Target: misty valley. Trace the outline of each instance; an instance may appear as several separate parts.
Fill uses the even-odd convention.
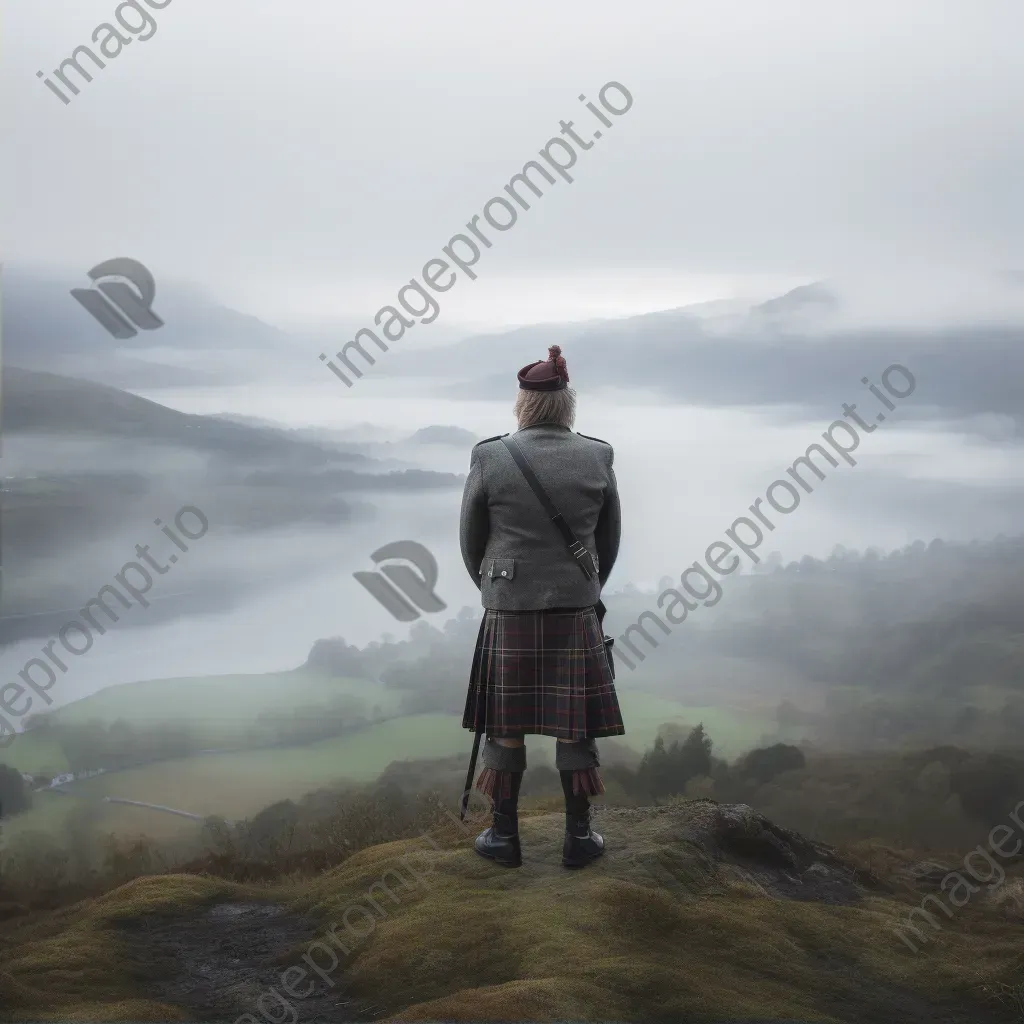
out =
[[[880,321],[836,282],[811,282],[762,302],[675,308],[617,320],[554,323],[462,337],[429,351],[398,348],[348,396],[318,375],[315,344],[194,293],[167,291],[160,333],[116,343],[66,305],[38,301],[61,287],[44,272],[19,268],[6,276],[0,726],[0,1020],[281,1021],[509,1019],[570,1020],[1011,1022],[1024,1010],[1019,948],[1024,920],[1024,540],[1021,522],[1024,326]],[[529,735],[518,814],[525,856],[515,884],[471,849],[492,810],[478,791],[460,816],[473,733],[463,727],[467,681],[484,610],[459,548],[460,505],[475,444],[514,429],[509,375],[553,344],[566,351],[580,398],[577,428],[613,445],[623,521],[620,555],[602,595],[625,734],[599,740],[604,791],[592,810],[608,849],[585,873],[565,873],[558,861],[563,799],[554,739]],[[801,493],[802,505],[759,518],[761,541],[714,583],[700,559],[775,481],[800,480],[791,471],[853,402],[875,415],[878,372],[895,363],[914,369],[915,394],[884,406],[889,417]],[[403,577],[378,568],[375,554],[400,541],[429,553],[433,604],[378,596]],[[671,618],[664,594],[686,595],[686,621]],[[999,282],[1024,309],[1024,287],[1015,279]]]

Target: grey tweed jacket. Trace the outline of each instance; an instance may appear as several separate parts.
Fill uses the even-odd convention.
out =
[[[514,435],[544,489],[578,538],[594,557],[600,579],[588,581],[500,438],[489,438],[473,447],[462,504],[460,530],[461,550],[466,568],[480,590],[484,608],[514,611],[585,607],[596,604],[618,554],[621,527],[620,511],[611,444],[549,423],[518,430]]]

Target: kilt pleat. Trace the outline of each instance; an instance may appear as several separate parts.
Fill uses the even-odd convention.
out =
[[[496,736],[536,734],[574,740],[623,735],[625,730],[596,611],[592,608],[519,612],[487,609],[481,622],[471,668],[463,727]]]

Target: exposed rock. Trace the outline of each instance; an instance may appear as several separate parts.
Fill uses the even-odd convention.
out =
[[[939,887],[942,881],[953,868],[934,861],[927,860],[915,863],[897,872],[894,876],[895,880],[914,887],[921,886],[933,890]]]

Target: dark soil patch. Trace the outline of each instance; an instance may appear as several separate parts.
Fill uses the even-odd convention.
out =
[[[343,956],[339,950],[339,965],[326,982],[310,972],[299,982],[294,971],[290,978],[294,990],[304,992],[312,981],[317,985],[305,998],[290,997],[282,988],[281,974],[293,965],[308,969],[301,959],[303,945],[320,937],[310,922],[277,906],[254,903],[226,903],[189,917],[173,918],[150,916],[125,921],[118,926],[125,939],[126,953],[142,995],[183,1008],[204,1024],[231,1024],[247,1012],[257,1020],[278,1020],[293,1020],[294,1014],[281,1000],[291,1003],[303,1024],[331,1024],[372,1020],[383,1011],[377,1006],[354,1000],[345,994]]]

